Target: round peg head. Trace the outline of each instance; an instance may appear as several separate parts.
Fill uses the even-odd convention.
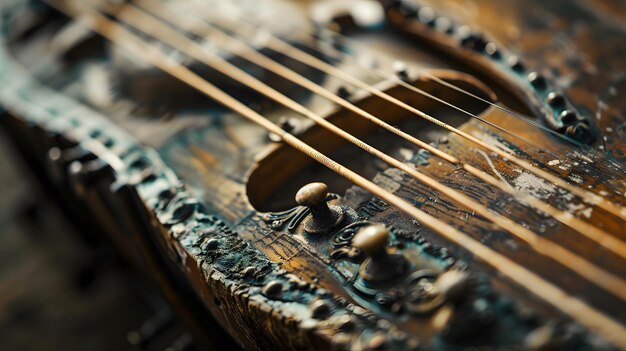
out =
[[[326,184],[319,182],[313,182],[315,183],[310,183],[302,187],[296,194],[295,199],[298,204],[302,206],[314,207],[318,207],[326,204],[326,198],[328,194],[328,187]]]
[[[319,234],[327,232],[336,227],[343,221],[344,217],[343,210],[337,206],[329,206],[327,202],[328,188],[326,184],[319,182],[315,182],[303,186],[297,193],[295,197],[296,202],[301,206],[307,206],[311,213],[311,217],[307,218],[304,224],[305,231],[311,234]]]
[[[362,250],[368,257],[375,257],[386,254],[386,248],[389,238],[389,232],[384,224],[373,224],[360,229],[351,242],[353,246]]]
[[[386,226],[381,223],[366,226],[359,230],[352,240],[352,246],[363,251],[368,258],[360,265],[359,274],[365,281],[373,283],[380,283],[395,279],[401,276],[406,272],[407,262],[402,255],[388,252],[387,247],[389,240],[390,233]]]

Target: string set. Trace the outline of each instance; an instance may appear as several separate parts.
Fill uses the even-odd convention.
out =
[[[166,54],[161,47],[150,43],[104,15],[105,13],[213,68],[301,114],[373,155],[467,207],[472,209],[495,224],[528,243],[534,250],[572,269],[585,278],[626,301],[626,282],[555,243],[539,236],[521,225],[492,211],[463,194],[446,186],[424,174],[365,143],[218,56],[206,50],[200,45],[179,32],[189,18],[178,18],[167,24],[168,20],[159,16],[172,11],[156,12],[157,1],[137,2],[142,9],[130,4],[112,7],[86,3],[46,0],[51,5],[73,18],[86,17],[91,21],[82,21],[88,28],[100,34],[122,48],[205,94],[270,132],[279,136],[286,143],[410,216],[440,235],[466,249],[518,284],[533,287],[532,292],[614,343],[626,348],[626,329],[619,323],[537,275],[450,225],[420,210],[405,200],[389,192],[323,154],[193,72]],[[499,150],[400,101],[375,88],[370,86],[277,38],[271,37],[272,49],[291,55],[306,64],[347,81],[469,140],[548,180],[557,179],[554,183],[566,189],[573,186],[504,151]],[[553,211],[555,217],[576,230],[590,229],[594,234],[589,237],[606,246],[616,246],[624,258],[624,243],[590,224],[579,220],[571,222],[564,213],[532,197],[507,188],[517,198]],[[437,151],[432,153],[497,187],[503,182],[417,139],[412,137],[418,147],[423,144]],[[572,192],[623,218],[626,214],[620,212],[620,208],[598,196],[580,189]],[[386,123],[344,100],[340,103],[333,97],[334,101],[384,128]],[[290,73],[284,76],[313,88],[311,84]],[[255,56],[258,61],[283,73],[276,65]],[[314,88],[321,95],[328,95],[318,88]],[[617,240],[608,245],[606,241]]]
[[[597,151],[589,146],[581,143],[564,134],[555,131],[520,113],[482,97],[445,80],[431,73],[426,66],[420,66],[417,74],[487,105],[500,110],[507,116],[516,118],[522,121],[529,127],[536,128],[543,132],[573,145],[582,152],[589,154],[598,155]],[[342,58],[336,58],[337,61],[355,61],[355,54],[349,53],[356,49],[372,55],[377,54],[377,58],[385,54],[376,52],[355,40],[326,28],[316,28],[317,33],[307,34],[319,42],[326,44],[327,47]],[[574,162],[581,161],[573,156],[568,154],[557,155],[548,149],[540,149],[531,141],[503,127],[488,121],[473,113],[448,102],[404,81],[400,78],[396,84],[452,108],[518,140],[524,142],[525,147],[536,150],[539,152],[548,154],[554,158],[564,157]],[[372,77],[383,79],[390,74],[382,71],[366,67],[357,63],[355,66],[363,73]],[[609,157],[604,157],[604,161],[609,162],[616,170],[626,173],[622,167]],[[309,49],[322,53],[321,49],[307,44]],[[250,19],[249,23],[254,23],[254,20]]]
[[[503,159],[515,164],[520,167],[580,197],[588,203],[595,205],[620,218],[626,219],[626,211],[620,207],[607,201],[598,195],[573,185],[562,179],[534,166],[528,162],[519,158],[507,151],[502,150],[483,141],[465,132],[455,128],[441,121],[394,97],[389,95],[373,86],[363,82],[356,78],[279,38],[267,32],[268,39],[263,43],[266,47],[299,61],[366,91],[406,110],[475,144],[496,154]],[[246,35],[245,31],[241,29],[240,24],[235,25],[210,16],[210,12],[206,9],[198,14],[206,14],[211,20],[239,34]]]
[[[602,230],[573,216],[566,212],[557,209],[538,199],[513,189],[505,182],[487,174],[468,164],[464,164],[455,157],[403,132],[317,84],[261,54],[253,48],[222,32],[208,28],[187,18],[185,23],[157,1],[147,0],[138,5],[172,23],[199,36],[206,35],[208,29],[212,42],[224,47],[230,47],[229,51],[281,76],[305,87],[315,93],[325,97],[345,108],[414,144],[425,149],[440,158],[463,169],[512,195],[522,202],[530,204],[540,210],[552,215],[558,220],[573,228],[626,259],[626,244]],[[495,214],[479,203],[419,172],[412,167],[389,156],[353,137],[337,127],[263,83],[255,79],[253,85],[256,90],[273,98],[277,101],[312,119],[317,123],[339,135],[386,162],[439,191],[447,195],[468,208],[477,209],[478,213],[497,223],[505,230],[513,230],[515,235],[534,246],[549,250],[551,244],[546,244],[545,240],[516,223]],[[124,21],[131,21],[149,34],[160,34],[160,39],[190,54],[190,47],[194,47],[199,54],[191,54],[195,59],[206,61],[207,52],[201,52],[199,45],[181,35],[168,36],[164,35],[170,29],[137,8],[128,7],[123,11],[119,11],[118,17]],[[223,60],[213,57],[209,64],[237,80],[250,80],[254,78]],[[222,62],[214,64],[215,59]],[[571,260],[564,256],[563,260]]]
[[[433,74],[423,65],[418,74],[449,88],[502,111],[507,115],[521,120],[528,125],[574,145],[586,153],[598,154],[595,150],[561,133],[555,131],[543,125],[520,113],[488,100],[469,91],[444,80]],[[302,31],[298,33],[310,37],[317,43],[324,43],[331,50],[342,58],[333,58],[338,61],[349,60],[355,61],[355,55],[350,53],[356,49],[380,58],[387,56],[381,52],[375,52],[364,44],[330,29],[317,26],[314,32]],[[397,84],[415,92],[430,98],[484,123],[525,143],[527,147],[535,148],[534,143],[500,126],[494,124],[468,111],[437,97],[402,80],[398,80]],[[265,30],[257,23],[256,19],[239,12],[238,17],[228,19],[231,23],[236,22],[240,25],[246,27],[253,32]],[[370,76],[381,79],[387,79],[389,74],[379,69],[368,68],[359,64],[353,65],[362,72]],[[320,48],[306,43],[300,43],[309,49],[323,54]],[[620,166],[610,159],[605,160],[623,172]],[[197,6],[206,6],[202,2],[195,0],[189,0]],[[557,157],[557,155],[548,150],[543,149],[539,150]],[[570,155],[561,155],[568,158],[573,159]],[[391,62],[394,58],[387,57]]]

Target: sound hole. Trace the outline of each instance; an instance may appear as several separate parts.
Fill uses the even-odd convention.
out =
[[[286,145],[280,145],[255,165],[249,176],[247,184],[247,193],[250,203],[259,211],[281,211],[295,206],[294,195],[301,186],[312,181],[321,181],[327,183],[331,191],[341,194],[353,184],[303,154]],[[350,111],[341,108],[327,117],[329,121],[380,150],[398,159],[415,162],[420,160],[419,148]],[[370,179],[378,172],[388,167],[375,157],[323,128],[315,125],[299,136],[306,142],[341,164]],[[369,96],[356,103],[359,107],[403,131],[428,143],[444,142],[448,135],[447,131],[381,98]],[[472,117],[400,86],[390,86],[385,92],[456,128]],[[442,86],[434,81],[426,79],[414,81],[413,85],[476,115],[485,110],[488,105],[466,95]],[[464,89],[489,100],[494,100],[494,96],[478,81],[467,75],[447,71],[436,74],[441,78]]]

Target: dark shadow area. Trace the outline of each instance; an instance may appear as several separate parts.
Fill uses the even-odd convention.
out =
[[[141,285],[131,271],[123,266],[107,247],[94,248],[85,244],[55,205],[42,194],[15,157],[6,143],[6,135],[1,135],[0,140],[0,229],[0,350],[136,350],[127,340],[127,334],[137,329],[154,315],[165,307],[160,299]],[[147,349],[163,350],[184,332],[181,326],[174,321],[153,340]]]

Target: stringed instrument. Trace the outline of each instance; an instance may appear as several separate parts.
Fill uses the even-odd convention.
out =
[[[135,0],[5,0],[2,5],[1,83],[2,124],[36,174],[86,232],[102,235],[138,270],[153,278],[200,344],[209,348],[379,350],[418,349],[626,349],[626,109],[625,90],[626,6],[607,0],[556,1],[420,0],[287,1]]]

